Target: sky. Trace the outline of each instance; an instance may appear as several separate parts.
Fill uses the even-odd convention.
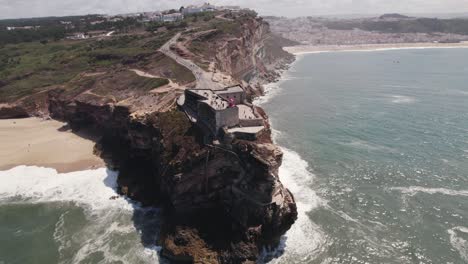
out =
[[[237,5],[254,9],[262,15],[272,15],[293,17],[298,16],[309,16],[351,14],[365,14],[402,13],[408,14],[439,13],[468,13],[468,0],[213,0],[209,2],[216,5]],[[0,18],[9,18],[75,15],[92,14],[112,14],[159,10],[163,10],[171,8],[178,8],[184,5],[203,3],[203,0],[0,0]]]

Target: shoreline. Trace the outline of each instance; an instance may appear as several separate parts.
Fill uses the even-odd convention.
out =
[[[106,167],[104,161],[93,153],[96,138],[80,131],[79,135],[65,129],[67,124],[54,120],[45,120],[38,118],[25,118],[23,119],[8,119],[0,120],[0,154],[0,171],[9,170],[21,165],[51,168],[55,169],[59,173],[65,173]]]
[[[321,53],[336,52],[361,52],[398,50],[413,49],[433,49],[464,48],[468,48],[468,41],[457,43],[399,43],[377,44],[369,44],[347,45],[304,45],[285,47],[283,49],[288,52],[294,55],[300,55]]]

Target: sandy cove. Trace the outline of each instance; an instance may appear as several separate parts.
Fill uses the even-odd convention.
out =
[[[464,42],[456,43],[402,43],[380,44],[371,44],[349,45],[302,45],[289,47],[285,47],[284,50],[296,55],[315,53],[335,52],[344,51],[372,51],[387,50],[410,49],[416,49],[439,48],[468,48],[468,42]]]
[[[93,150],[95,143],[92,138],[82,137],[68,130],[60,131],[67,124],[53,120],[45,120],[37,118],[28,118],[24,119],[12,119],[0,120],[0,170],[7,170],[20,165],[25,165],[54,168],[60,173],[105,167],[104,161],[93,154]]]

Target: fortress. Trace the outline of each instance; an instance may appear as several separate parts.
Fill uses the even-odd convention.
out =
[[[264,120],[256,111],[254,107],[246,102],[246,93],[240,85],[235,86],[228,87],[221,90],[201,89],[187,89],[184,94],[179,98],[178,103],[186,113],[192,122],[197,124],[215,139],[219,137],[222,133],[230,133],[239,138],[250,139],[254,140],[258,134],[265,129]]]

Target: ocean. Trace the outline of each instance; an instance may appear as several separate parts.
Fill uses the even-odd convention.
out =
[[[16,263],[21,264],[34,263],[41,264],[64,263],[160,263],[158,253],[160,249],[156,245],[159,223],[159,210],[155,208],[143,208],[138,204],[122,198],[111,200],[116,194],[117,173],[106,169],[91,170],[60,174],[54,169],[21,166],[0,173],[0,264]],[[146,237],[152,233],[154,237]]]
[[[271,119],[274,139],[283,148],[284,158],[280,173],[281,180],[294,194],[298,205],[299,219],[283,238],[280,247],[273,251],[264,251],[263,258],[279,263],[468,263],[468,61],[468,49],[419,49],[364,52],[339,52],[301,55],[279,83],[269,85],[266,96],[255,102],[265,108]],[[116,172],[102,169],[61,174],[52,169],[21,166],[0,173],[0,263],[162,263],[158,256],[157,240],[159,212],[158,208],[142,208],[134,202],[121,198],[115,200]]]
[[[468,61],[468,49],[411,49],[365,52],[341,52],[301,55],[281,81],[268,87],[266,96],[257,101],[270,114],[275,140],[284,149],[284,164],[280,171],[281,180],[295,195],[300,212],[298,221],[285,236],[282,247],[276,253],[281,255],[272,263],[468,263]]]

